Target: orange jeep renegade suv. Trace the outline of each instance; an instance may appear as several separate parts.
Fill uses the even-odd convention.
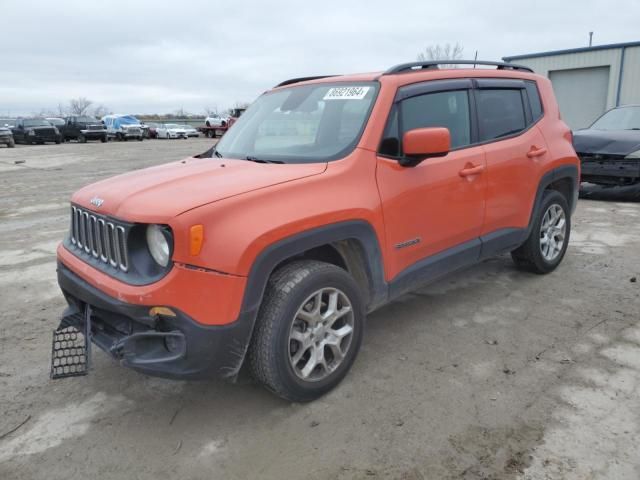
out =
[[[310,401],[329,391],[345,377],[360,348],[367,313],[443,275],[508,251],[518,265],[539,274],[554,271],[566,252],[578,192],[579,166],[568,127],[561,119],[550,82],[527,68],[510,64],[462,61],[468,68],[444,69],[436,62],[409,63],[381,73],[292,79],[261,95],[213,149],[195,157],[122,175],[87,186],[72,196],[70,233],[58,249],[58,282],[69,304],[57,332],[76,330],[88,351],[93,342],[124,365],[147,374],[177,378],[234,378],[246,362],[256,379],[277,395],[293,401]],[[74,360],[53,358],[52,377],[74,374]]]

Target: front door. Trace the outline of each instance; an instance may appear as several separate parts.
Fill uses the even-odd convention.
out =
[[[486,184],[486,161],[483,146],[470,146],[473,142],[471,111],[470,81],[438,81],[428,83],[423,91],[411,85],[410,95],[397,101],[387,126],[378,157],[377,180],[382,203],[386,235],[386,264],[387,280],[391,281],[400,274],[417,270],[435,258],[440,261],[433,274],[451,258],[450,266],[456,265],[458,253],[466,260],[478,258],[480,249],[479,237],[483,224]],[[448,127],[451,137],[451,151],[444,157],[426,159],[415,167],[402,167],[397,160],[402,154],[401,138],[404,132],[418,127]]]

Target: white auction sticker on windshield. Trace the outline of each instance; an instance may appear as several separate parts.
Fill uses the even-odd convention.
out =
[[[365,86],[350,86],[348,87],[334,87],[328,90],[323,99],[324,100],[362,100],[367,94],[371,87]]]

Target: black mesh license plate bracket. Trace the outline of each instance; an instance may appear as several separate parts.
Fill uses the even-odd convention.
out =
[[[60,325],[53,333],[50,378],[55,379],[86,375],[90,369],[91,349],[91,308],[86,306],[83,316],[77,315],[82,319],[79,326],[71,325],[63,320]]]

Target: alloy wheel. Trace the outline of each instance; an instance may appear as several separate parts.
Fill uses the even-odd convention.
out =
[[[322,288],[308,297],[297,310],[289,335],[288,347],[289,361],[296,375],[304,381],[314,382],[323,380],[338,368],[346,357],[352,342],[354,327],[354,314],[352,305],[348,297],[341,290],[334,288]]]
[[[557,204],[552,204],[547,209],[543,217],[540,230],[540,250],[543,257],[547,262],[552,262],[559,256],[563,249],[566,235],[566,217],[563,208]]]

